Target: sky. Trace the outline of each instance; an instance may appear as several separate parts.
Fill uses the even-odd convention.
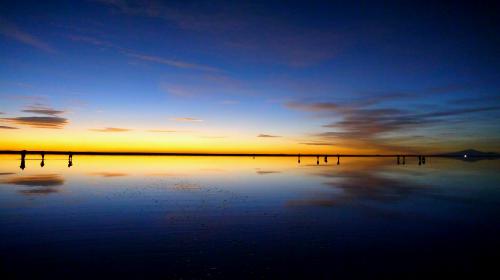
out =
[[[444,152],[470,148],[500,152],[500,100],[499,5],[493,1],[448,2],[436,1],[383,1],[329,1],[325,2],[307,1],[143,1],[94,0],[90,1],[2,1],[0,15],[0,150],[41,150],[246,153],[346,153]]]

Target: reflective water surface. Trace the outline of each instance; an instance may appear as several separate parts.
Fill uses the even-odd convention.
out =
[[[481,272],[493,271],[499,257],[500,241],[500,160],[486,160],[470,162],[453,159],[428,158],[426,165],[418,165],[418,160],[406,158],[406,165],[397,165],[395,158],[341,158],[338,166],[336,158],[316,164],[317,158],[302,158],[299,165],[296,158],[206,157],[74,156],[70,164],[67,156],[46,155],[42,165],[41,156],[27,155],[24,170],[20,169],[20,157],[13,155],[0,156],[0,245],[2,274],[12,277],[50,277],[81,278],[107,275],[124,278],[144,278],[150,276],[179,279],[206,278],[266,278],[287,276],[325,278],[362,276],[374,278],[468,275],[474,276]]]

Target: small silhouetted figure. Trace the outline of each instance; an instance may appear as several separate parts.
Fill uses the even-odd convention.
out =
[[[21,151],[21,162],[20,167],[23,171],[25,168],[25,164],[26,150],[22,150],[24,151]]]
[[[422,165],[422,157],[420,156],[418,156],[419,162],[419,163],[417,164]]]
[[[337,165],[341,164],[340,163],[340,157],[338,154],[337,159]]]
[[[326,156],[324,156],[324,162],[327,163],[328,163],[328,157]]]
[[[41,154],[42,159],[40,165],[42,168],[43,168],[45,164],[44,161],[45,154],[43,151]]]
[[[399,166],[400,162],[400,157],[398,154],[397,159],[397,163]]]
[[[405,156],[403,156],[402,159],[402,164],[405,165]]]
[[[298,163],[300,164],[301,161],[300,154],[298,154]]]
[[[422,164],[424,164],[425,166],[426,161],[425,156],[422,156]]]
[[[319,165],[319,156],[317,156],[317,165]]]
[[[72,162],[72,155],[73,157],[72,153],[69,153],[68,162],[68,168],[72,166],[73,165]]]

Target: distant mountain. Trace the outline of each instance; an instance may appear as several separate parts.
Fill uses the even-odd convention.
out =
[[[469,157],[500,157],[500,155],[499,153],[489,152],[484,152],[472,149],[469,149],[461,151],[441,154],[439,155],[443,156],[464,157],[466,156]]]

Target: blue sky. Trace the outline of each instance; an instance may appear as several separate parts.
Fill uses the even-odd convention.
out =
[[[498,6],[494,2],[452,3],[370,2],[366,3],[269,1],[242,3],[218,1],[106,1],[6,1],[0,11],[0,113],[0,132],[6,140],[5,147],[10,148],[33,142],[39,148],[42,139],[61,138],[57,143],[69,147],[100,145],[100,141],[112,142],[127,139],[143,139],[134,149],[149,148],[172,151],[186,140],[195,147],[214,145],[223,151],[244,150],[251,143],[256,143],[252,151],[269,149],[299,151],[431,151],[470,148],[500,151],[499,101]],[[159,136],[173,141],[166,144],[155,141]]]

